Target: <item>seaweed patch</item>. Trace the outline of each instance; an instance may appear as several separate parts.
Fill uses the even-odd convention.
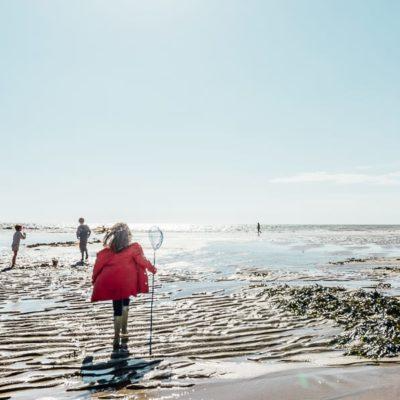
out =
[[[346,355],[357,355],[370,358],[393,357],[400,354],[400,302],[395,298],[383,295],[376,291],[369,292],[362,290],[350,291],[340,287],[325,287],[318,285],[298,287],[291,287],[287,285],[281,285],[264,289],[262,294],[270,298],[273,304],[297,315],[305,315],[309,317],[321,317],[335,321],[344,328],[344,332],[333,339],[333,343],[346,349]]]

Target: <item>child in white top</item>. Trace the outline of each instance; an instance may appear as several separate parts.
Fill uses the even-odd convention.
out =
[[[26,239],[26,233],[22,232],[23,227],[20,225],[15,225],[15,231],[16,231],[13,236],[12,249],[12,250],[14,254],[12,259],[12,263],[11,267],[14,267],[15,265],[21,239]]]

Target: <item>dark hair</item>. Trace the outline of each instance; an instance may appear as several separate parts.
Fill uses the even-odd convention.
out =
[[[85,221],[83,217],[79,218],[78,222],[83,223],[85,222],[83,221]]]
[[[103,241],[104,246],[109,247],[114,253],[118,253],[127,247],[131,244],[132,236],[131,232],[127,224],[123,223],[114,224],[106,234]]]
[[[17,224],[16,226],[15,224],[15,230],[17,231],[21,231],[22,229],[22,225]]]

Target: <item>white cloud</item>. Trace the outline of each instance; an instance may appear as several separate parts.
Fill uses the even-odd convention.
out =
[[[399,167],[400,169],[400,164],[399,160],[394,162],[390,162],[377,164],[369,165],[360,165],[355,168],[356,170],[361,171],[371,170],[375,170],[375,172],[382,171],[386,171],[391,169],[396,171]]]
[[[276,178],[270,180],[269,183],[324,183],[347,184],[360,184],[383,185],[400,185],[400,171],[381,174],[351,173],[330,173],[321,171],[319,172],[314,172],[298,174],[292,176]]]

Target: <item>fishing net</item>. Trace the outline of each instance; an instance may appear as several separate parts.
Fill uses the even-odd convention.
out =
[[[161,230],[157,226],[153,226],[149,231],[149,239],[152,247],[154,251],[158,250],[161,246],[163,242],[163,234]]]
[[[163,234],[161,230],[157,226],[153,226],[149,231],[149,239],[152,247],[154,251],[154,259],[153,264],[155,267],[156,261],[156,252],[161,246],[163,242]],[[154,273],[152,276],[151,303],[150,326],[149,347],[149,351],[150,357],[152,354],[152,342],[153,320],[153,313],[154,291]]]

